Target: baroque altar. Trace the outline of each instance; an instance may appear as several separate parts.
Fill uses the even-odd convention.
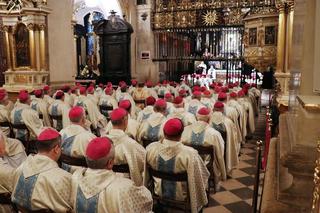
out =
[[[0,25],[0,29],[4,34],[6,54],[6,60],[7,68],[4,74],[5,76],[5,83],[4,87],[10,92],[16,92],[22,89],[31,90],[35,88],[40,87],[48,83],[49,77],[48,66],[47,61],[48,57],[47,50],[47,17],[50,11],[47,7],[47,3],[46,0],[14,0],[8,1],[0,0],[0,14],[2,17],[2,24]]]

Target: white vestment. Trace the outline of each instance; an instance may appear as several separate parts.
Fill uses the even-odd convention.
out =
[[[226,148],[225,154],[226,152],[225,158],[226,170],[227,174],[230,174],[232,170],[233,169],[238,165],[239,161],[238,156],[238,152],[239,142],[237,141],[237,137],[236,128],[233,122],[227,117],[220,112],[213,112],[211,118],[210,122],[210,126],[211,126],[218,131],[219,131],[225,140],[225,150]]]
[[[138,131],[137,140],[141,145],[144,139],[147,140],[154,142],[154,141],[158,141],[163,138],[163,126],[166,120],[166,117],[161,113],[158,112],[154,113],[140,125],[140,127]]]
[[[62,123],[55,120],[53,122],[53,127],[59,130],[65,128],[71,124],[69,117],[70,106],[61,100],[55,100],[49,107],[49,114],[55,116],[62,116]]]
[[[126,134],[130,137],[135,140],[137,137],[139,126],[140,125],[136,120],[132,119],[129,116],[128,118],[128,122],[127,129],[125,131]],[[106,134],[108,134],[113,128],[112,122],[110,120],[109,122],[104,130],[105,130]]]
[[[1,104],[0,105],[0,122],[10,122],[10,112],[7,107]],[[10,134],[10,128],[8,127],[0,127],[0,130],[7,136],[11,135]]]
[[[11,115],[11,122],[14,124],[25,124],[30,132],[30,138],[35,140],[37,136],[40,132],[43,127],[43,125],[41,121],[37,112],[35,111],[28,105],[20,103],[17,103],[16,107],[12,110]],[[16,138],[23,140],[27,139],[26,138],[27,132],[23,130],[17,130],[15,134],[16,134]]]
[[[202,121],[198,121],[193,124],[185,128],[181,138],[181,142],[187,145],[208,146],[214,146],[214,153],[213,169],[214,169],[216,184],[221,180],[226,180],[226,172],[224,158],[224,141],[220,133],[216,130],[210,127],[208,123]],[[206,158],[205,158],[207,160],[211,160]]]
[[[233,100],[229,100],[227,103],[228,106],[233,107],[237,110],[240,116],[239,119],[240,128],[242,136],[242,141],[245,141],[245,138],[247,134],[247,125],[246,127],[247,121],[247,114],[243,106],[239,104],[236,100],[232,99]]]
[[[153,169],[165,172],[178,173],[187,172],[188,178],[189,193],[191,205],[191,212],[194,213],[199,212],[200,209],[208,203],[206,192],[208,185],[208,179],[210,174],[206,167],[206,165],[198,154],[197,151],[190,147],[185,146],[180,142],[166,140],[150,144],[147,148],[147,156],[146,161]],[[155,179],[155,192],[160,196],[166,198],[180,200],[186,199],[186,184],[180,182],[162,181],[158,179]],[[150,177],[148,172],[146,169],[144,182],[147,186]]]
[[[12,201],[29,210],[49,209],[59,213],[64,213],[71,210],[70,191],[71,193],[71,174],[59,168],[57,163],[48,157],[43,155],[38,154],[36,155],[29,155],[25,162],[20,166],[17,169],[14,174],[14,189],[12,195]]]
[[[248,121],[248,125],[249,129],[248,133],[254,133],[255,129],[255,125],[254,110],[250,101],[249,98],[245,97],[247,98],[239,98],[238,101],[245,109],[247,113]]]
[[[43,100],[46,101],[50,106],[54,101],[54,100],[51,96],[47,95],[44,95]]]
[[[192,113],[188,112],[183,108],[175,108],[172,113],[167,116],[168,119],[175,118],[177,118],[183,121],[184,127],[188,126],[196,122],[196,118],[195,117]]]
[[[150,117],[154,112],[154,106],[146,106],[145,108],[138,113],[137,120],[138,123],[141,123]]]
[[[72,187],[71,198],[73,205],[73,211],[78,212],[115,213],[147,213],[152,212],[152,203],[153,203],[151,194],[148,189],[143,186],[135,186],[131,180],[117,176],[114,172],[106,170],[80,169],[72,175]]]
[[[185,110],[191,113],[196,116],[197,112],[200,108],[204,107],[204,105],[197,99],[193,99],[189,101],[185,101],[186,105],[185,103]]]
[[[136,184],[134,185],[141,186],[143,183],[143,179],[142,175],[144,170],[144,165],[146,152],[144,148],[134,140],[127,135],[121,130],[117,129],[112,129],[108,135],[106,136],[111,139],[115,148],[115,165],[128,164],[130,172],[130,176],[131,180]]]
[[[34,98],[30,104],[31,108],[38,112],[39,115],[42,115],[43,119],[42,117],[43,124],[44,126],[49,127],[51,126],[51,123],[48,111],[49,104],[47,102],[40,98]]]

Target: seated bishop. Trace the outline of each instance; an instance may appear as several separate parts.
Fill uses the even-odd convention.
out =
[[[130,137],[135,140],[137,137],[137,135],[139,127],[139,123],[135,120],[132,117],[130,113],[132,108],[131,102],[128,100],[121,100],[119,104],[119,108],[125,109],[127,111],[128,117],[128,124],[126,130],[125,128],[125,133]],[[105,132],[108,133],[109,133],[112,128],[113,130],[113,125],[111,121],[109,121],[109,122],[106,128],[105,127]]]
[[[182,140],[181,138],[182,143],[187,145],[204,146],[202,147],[213,146],[214,150],[213,156],[214,156],[213,166],[215,178],[215,182],[217,183],[221,180],[226,180],[226,172],[224,158],[224,141],[220,133],[216,130],[210,127],[209,123],[211,115],[211,109],[204,107],[199,109],[197,113],[197,121],[191,125],[186,127],[182,135]],[[210,160],[209,156],[206,156],[204,159],[207,165]]]
[[[153,85],[151,81],[147,81],[146,84],[147,88],[146,89],[150,95],[151,96],[155,98],[156,99],[158,99],[158,95],[154,88],[153,89]]]
[[[71,124],[65,128],[60,131],[62,138],[62,153],[68,156],[78,158],[85,157],[85,151],[88,144],[92,139],[97,137],[91,133],[86,124],[85,112],[83,108],[78,106],[74,106],[69,112],[69,117]],[[66,171],[71,172],[74,170],[68,165],[63,164],[62,166]]]
[[[215,103],[213,112],[211,116],[210,122],[210,126],[219,131],[225,142],[225,162],[227,175],[230,175],[232,170],[238,165],[239,161],[238,155],[239,153],[239,146],[240,144],[237,137],[236,128],[232,120],[223,114],[224,110],[224,105],[223,103],[219,101]]]
[[[238,93],[238,97],[237,101],[244,107],[247,114],[247,123],[248,125],[247,134],[251,134],[254,133],[255,129],[255,123],[254,110],[251,103],[249,99],[246,95],[246,91],[244,90],[240,90]]]
[[[71,185],[71,174],[60,168],[57,163],[61,153],[61,135],[55,130],[50,128],[46,128],[39,134],[36,145],[37,146],[38,154],[28,156],[24,163],[21,164],[14,173],[14,177],[13,180],[14,184],[12,196],[12,202],[28,211],[32,211],[45,209],[60,213],[64,213],[70,211],[72,207],[70,199]]]
[[[145,88],[144,87],[144,83],[139,83],[137,88],[133,91],[132,96],[132,97],[134,100],[136,104],[136,107],[140,107],[138,108],[142,109],[144,108],[144,104],[143,104],[148,96],[149,96],[149,93],[147,89]]]
[[[55,95],[55,99],[51,105],[50,105],[48,110],[50,115],[55,116],[62,116],[62,120],[53,120],[53,127],[58,130],[60,131],[61,129],[65,128],[70,125],[70,120],[68,114],[69,114],[70,106],[64,100],[65,95],[63,91],[59,90],[58,90]]]
[[[116,94],[116,99],[118,103],[119,103],[124,100],[129,100],[131,104],[131,107],[130,114],[133,119],[136,119],[136,106],[134,100],[127,90],[128,90],[128,87],[126,83],[122,82],[123,83],[119,83],[119,88],[120,88]]]
[[[25,152],[24,147],[21,142],[15,139],[7,138],[5,134],[4,133],[0,131],[0,194],[4,194],[6,193],[11,194],[13,189],[12,182],[13,174],[16,168],[21,165],[27,157],[26,153]],[[0,212],[15,212],[12,208],[12,207],[8,205],[0,204]]]
[[[46,101],[50,106],[54,101],[54,100],[51,96],[51,90],[50,86],[46,85],[43,87],[44,97],[43,96],[44,101]]]
[[[166,116],[170,114],[174,111],[174,104],[173,106],[174,96],[170,93],[166,93],[164,97],[164,99],[167,103],[167,105]]]
[[[49,127],[51,126],[51,121],[49,116],[48,109],[49,106],[47,102],[43,100],[43,90],[39,89],[34,91],[35,98],[32,100],[31,104],[31,108],[38,112],[39,116],[43,122],[43,125]]]
[[[192,95],[192,100],[188,101],[185,106],[185,110],[191,113],[195,116],[196,116],[197,111],[204,106],[201,102],[201,97],[202,95],[200,91],[194,91]]]
[[[6,122],[10,122],[10,114],[11,110],[8,109],[8,107],[9,101],[7,92],[4,90],[0,90],[0,121],[1,123]],[[8,127],[0,127],[0,129],[6,136],[10,136],[10,128]]]
[[[116,109],[118,106],[118,104],[116,100],[113,95],[113,91],[112,87],[107,87],[104,91],[104,93],[102,93],[99,100],[99,104],[97,105],[101,106],[105,106],[112,107],[112,109]]]
[[[141,123],[150,117],[154,112],[154,105],[156,101],[156,99],[152,96],[148,96],[150,97],[146,98],[145,103],[145,108],[139,112],[137,118],[137,122]]]
[[[152,205],[153,203],[151,194],[148,189],[143,186],[137,186],[129,179],[120,177],[112,171],[112,169],[116,156],[116,150],[111,140],[105,137],[93,139],[88,145],[86,151],[86,160],[88,165],[88,169],[77,170],[72,177],[72,193],[71,198],[73,205],[73,212],[80,213],[88,212],[105,213],[116,213],[120,212],[127,213],[147,213],[152,212]]]
[[[99,99],[95,94],[95,90],[94,86],[89,86],[87,89],[87,98],[91,100],[95,105],[98,105],[99,101]]]
[[[128,115],[127,111],[122,108],[118,108],[113,110],[110,116],[113,127],[109,132],[110,133],[106,136],[111,139],[115,148],[116,155],[115,156],[115,165],[128,164],[130,172],[130,177],[134,183],[138,186],[142,185],[142,178],[143,180],[142,174],[144,169],[145,155],[145,149],[137,142],[128,136],[125,132],[129,124],[128,119]]]
[[[147,148],[147,152],[146,163],[153,169],[169,173],[176,173],[187,172],[188,176],[188,185],[191,208],[191,212],[199,212],[208,202],[206,194],[206,190],[208,186],[208,179],[210,174],[204,162],[201,158],[196,150],[181,143],[181,135],[184,129],[182,121],[179,119],[170,119],[165,124],[163,129],[165,138],[161,141],[150,144]],[[179,182],[162,181],[158,179],[155,179],[155,193],[163,198],[179,200],[182,201],[186,199],[186,193],[188,193],[185,183]],[[150,177],[148,171],[145,171],[144,185],[148,186]]]
[[[18,98],[19,101],[11,112],[10,119],[11,117],[11,122],[16,125],[22,124],[26,125],[26,126],[30,132],[30,138],[31,140],[36,139],[37,135],[41,132],[40,131],[43,127],[43,125],[41,121],[37,112],[33,110],[30,106],[31,100],[29,94],[25,91],[20,91]],[[27,139],[27,132],[26,130],[22,130],[18,129],[20,130],[16,130],[15,135],[17,139],[24,141]]]
[[[142,141],[148,141],[148,143],[158,141],[162,138],[163,138],[163,132],[162,130],[164,122],[166,121],[167,105],[166,101],[162,99],[158,99],[155,103],[154,108],[154,113],[150,115],[150,117],[143,122],[140,127],[138,131],[138,135],[137,139],[141,144],[145,143]]]
[[[98,108],[97,104],[87,97],[87,91],[85,87],[80,87],[80,94],[76,100],[75,101],[75,106],[80,106],[84,108],[86,112],[87,118],[91,123],[92,124],[92,128],[97,130],[99,131],[104,128],[107,124],[107,121],[105,117],[101,114],[99,109]]]
[[[181,96],[177,96],[174,100],[173,102],[174,106],[174,109],[172,113],[167,116],[169,118],[179,118],[183,123],[185,127],[190,125],[197,121],[196,120],[195,116],[191,113],[185,110],[185,104],[183,99]]]

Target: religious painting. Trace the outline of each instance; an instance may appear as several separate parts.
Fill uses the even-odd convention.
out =
[[[17,67],[26,67],[31,65],[30,60],[29,38],[29,33],[27,27],[23,24],[19,24],[17,27],[16,33],[15,34],[16,54],[16,61]]]
[[[276,43],[276,31],[275,26],[266,26],[265,29],[265,45],[275,45]]]
[[[249,28],[249,45],[257,45],[257,28]]]

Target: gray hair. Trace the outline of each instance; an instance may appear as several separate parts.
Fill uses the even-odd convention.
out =
[[[104,157],[97,160],[92,160],[87,157],[86,156],[86,160],[88,168],[95,169],[105,169],[107,164],[109,161],[114,159],[115,157],[115,149],[113,145],[112,145],[111,149],[107,156]]]

